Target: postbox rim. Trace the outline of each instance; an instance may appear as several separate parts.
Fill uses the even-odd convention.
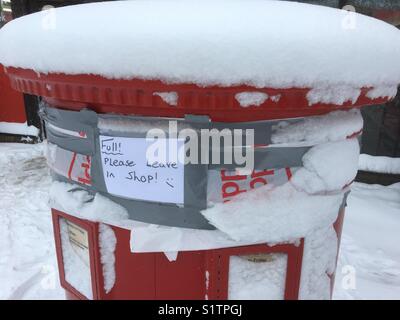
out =
[[[212,120],[221,121],[250,121],[310,116],[324,114],[336,110],[345,110],[370,105],[386,103],[391,97],[372,98],[367,95],[375,87],[365,87],[360,89],[360,95],[356,101],[349,100],[340,105],[321,102],[310,104],[307,96],[312,88],[302,88],[298,87],[286,88],[256,87],[247,85],[227,86],[201,86],[194,84],[167,84],[159,80],[150,80],[134,79],[130,80],[116,79],[109,79],[99,75],[82,74],[76,75],[57,73],[40,73],[27,69],[10,67],[4,68],[13,88],[24,93],[41,96],[53,106],[68,109],[80,109],[86,107],[93,109],[101,113],[108,112],[154,116],[167,116],[180,117],[190,114],[208,115]],[[242,106],[237,97],[240,93],[260,94],[265,95],[266,99],[257,105]],[[172,104],[161,97],[162,93],[176,95],[177,99],[176,104]]]

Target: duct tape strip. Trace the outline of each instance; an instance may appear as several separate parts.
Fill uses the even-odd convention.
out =
[[[174,119],[112,115],[98,115],[94,112],[89,110],[83,110],[79,112],[46,107],[41,107],[41,115],[47,126],[48,140],[64,149],[86,155],[96,155],[96,150],[99,142],[98,137],[99,133],[116,137],[126,137],[145,138],[149,129],[157,128],[169,135],[169,121]],[[287,147],[268,147],[271,143],[272,127],[281,120],[238,123],[213,123],[208,121],[206,117],[189,116],[185,119],[175,119],[178,125],[176,130],[179,132],[189,128],[197,132],[203,129],[223,131],[228,130],[233,133],[233,130],[239,129],[243,132],[248,129],[254,129],[254,145],[259,146],[254,149],[254,169],[295,167],[302,164],[302,156],[309,150],[311,146]],[[228,149],[233,147],[233,138],[230,146],[226,145],[220,150],[219,163],[212,163],[212,152],[210,148],[208,164],[212,168],[230,169],[244,167],[244,163],[235,162],[235,156],[228,162],[224,160],[224,148]],[[245,151],[249,146],[243,145],[239,153]],[[285,122],[296,122],[300,119],[290,119]],[[198,154],[201,154],[201,145],[199,145]],[[241,141],[245,141],[245,137],[241,136]],[[203,121],[198,121],[199,117]],[[224,144],[228,143],[224,139]]]
[[[209,172],[222,172],[227,170],[232,172],[242,164],[234,163],[208,164],[184,164],[184,199],[183,204],[155,202],[109,194],[105,181],[100,146],[100,135],[105,135],[111,137],[145,138],[149,129],[160,128],[169,135],[169,120],[177,120],[177,130],[192,129],[198,132],[202,129],[215,129],[219,130],[228,129],[253,129],[255,134],[255,143],[264,146],[254,150],[255,170],[263,170],[270,168],[281,169],[291,167],[298,167],[302,165],[301,158],[311,147],[277,148],[271,148],[267,146],[270,142],[272,129],[279,121],[271,121],[248,123],[211,123],[207,117],[188,116],[184,119],[157,118],[114,115],[99,115],[90,110],[73,111],[57,109],[43,105],[41,109],[41,114],[47,125],[48,141],[63,149],[71,152],[71,162],[65,175],[60,168],[53,167],[56,180],[78,183],[83,187],[93,193],[98,192],[126,208],[129,214],[130,219],[150,223],[169,226],[203,229],[214,229],[199,212],[207,207],[209,179]],[[78,158],[81,164],[80,173],[74,176],[74,164]],[[197,151],[201,154],[201,143]],[[208,149],[210,159],[212,153]],[[221,154],[220,160],[225,160]],[[297,118],[289,121],[298,121]],[[243,176],[238,180],[243,180]]]
[[[97,127],[97,115],[95,112],[88,110],[83,110],[79,112],[70,111],[48,107],[43,103],[42,103],[39,114],[46,124],[47,140],[67,150],[86,155],[94,155],[95,149],[94,143]]]
[[[165,204],[142,201],[130,199],[126,199],[108,194],[108,193],[99,192],[99,193],[118,204],[124,207],[127,211],[129,215],[129,219],[154,224],[176,227],[210,230],[216,229],[215,227],[209,224],[207,220],[200,214],[200,210],[198,209],[186,207],[181,207],[171,204]],[[98,191],[91,186],[87,186],[77,185],[77,190],[83,189],[94,195]],[[56,173],[53,171],[53,179],[57,181],[71,183],[69,179]]]

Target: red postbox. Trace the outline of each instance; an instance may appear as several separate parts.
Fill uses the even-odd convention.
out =
[[[82,75],[43,74],[39,75],[33,71],[15,68],[7,68],[6,72],[10,78],[12,86],[19,91],[42,96],[52,107],[70,110],[79,110],[88,108],[99,113],[139,114],[147,116],[182,117],[186,114],[207,115],[213,120],[227,122],[257,120],[280,119],[323,114],[333,110],[353,108],[369,104],[378,104],[387,100],[383,98],[372,100],[366,97],[369,88],[365,88],[355,104],[347,103],[339,107],[327,104],[319,104],[309,108],[306,98],[307,89],[260,89],[270,95],[281,94],[281,99],[276,102],[268,102],[259,108],[245,110],[233,99],[236,93],[255,89],[250,87],[222,88],[201,88],[194,85],[167,85],[157,81],[121,80],[115,81],[96,76]],[[60,231],[60,219],[65,219],[80,227],[86,234],[89,251],[92,291],[93,299],[228,299],[229,260],[230,256],[245,256],[257,254],[283,253],[287,255],[287,266],[284,295],[284,299],[297,299],[299,295],[304,239],[297,244],[282,244],[271,246],[265,244],[208,250],[179,252],[176,261],[169,261],[162,252],[148,253],[131,253],[129,244],[130,234],[128,230],[116,227],[112,227],[116,236],[115,263],[116,280],[111,292],[105,293],[99,242],[99,224],[72,216],[65,212],[53,209],[53,222],[61,284],[66,290],[68,299],[83,299],[88,298],[69,284],[65,277]],[[172,108],[166,103],[152,94],[157,91],[176,91],[181,97],[176,108]],[[342,207],[335,228],[340,239],[344,211]],[[291,178],[289,169],[287,178]],[[48,90],[50,83],[52,90]]]
[[[128,210],[130,219],[153,225],[185,229],[190,234],[191,230],[214,228],[200,213],[207,207],[208,167],[191,181],[185,181],[185,200],[174,207],[153,199],[158,195],[146,199],[123,196],[110,191],[104,178],[114,178],[113,173],[105,172],[99,153],[101,131],[99,118],[104,122],[113,119],[123,123],[123,130],[130,131],[129,138],[136,138],[131,129],[139,123],[150,123],[161,120],[183,119],[195,127],[209,126],[237,128],[248,127],[261,128],[261,138],[275,125],[281,125],[280,120],[293,121],[297,119],[328,114],[332,111],[352,109],[371,104],[380,104],[387,101],[397,85],[395,74],[382,88],[361,84],[356,88],[340,79],[335,83],[324,78],[325,83],[314,83],[315,87],[304,85],[283,86],[195,84],[197,82],[149,80],[145,77],[101,76],[89,71],[80,73],[60,70],[64,65],[56,58],[49,72],[37,71],[47,62],[40,54],[41,64],[34,61],[35,71],[27,68],[23,59],[16,65],[9,62],[5,70],[13,88],[19,91],[43,97],[42,115],[47,124],[48,141],[61,148],[54,151],[64,162],[64,166],[51,165],[56,181],[73,185],[65,193],[59,188],[53,196],[64,196],[75,192],[76,196],[65,200],[63,208],[54,206],[52,211],[60,279],[69,299],[219,299],[242,298],[240,287],[250,295],[244,297],[302,299],[302,282],[305,274],[315,278],[308,262],[311,258],[317,261],[325,249],[332,254],[335,262],[342,226],[346,197],[343,191],[347,189],[349,181],[332,189],[317,189],[316,194],[322,196],[334,191],[340,194],[342,203],[333,208],[334,218],[329,221],[331,244],[318,243],[321,249],[310,258],[306,235],[268,243],[255,241],[238,245],[216,245],[211,248],[159,249],[136,251],[135,229],[110,223],[100,217],[110,215],[110,199]],[[302,166],[302,157],[312,145],[301,145],[294,154],[281,146],[274,150],[282,156],[269,158],[268,163],[247,174],[226,175],[224,166],[216,167],[221,189],[209,193],[218,193],[222,207],[234,196],[240,194],[244,197],[252,190],[268,183],[276,168],[280,169],[279,185],[294,179],[293,170]],[[68,7],[57,16],[43,14],[33,17],[36,22],[42,17],[50,19],[44,38],[52,44],[58,43],[56,21],[75,17]],[[335,268],[326,262],[321,262],[322,273],[313,282],[325,281],[320,290],[332,293]],[[284,9],[289,13],[287,18],[294,18],[291,4],[261,2],[263,6],[271,6],[271,20]],[[341,16],[333,10],[297,5],[299,10],[314,10],[333,19],[334,26],[339,25]],[[270,154],[269,142],[263,140],[250,146],[256,151],[266,151],[261,155]],[[81,37],[69,42],[78,51],[74,57],[85,59],[88,55],[81,54]],[[362,121],[360,127],[340,138],[346,142],[361,134]],[[139,42],[145,39],[146,44],[131,49],[154,48],[146,33],[138,37]],[[241,101],[240,96],[249,93],[262,97],[255,102]],[[97,195],[103,195],[88,215],[85,205],[96,200]],[[108,151],[115,155],[121,154],[118,143],[109,147]],[[296,29],[287,40],[298,45],[298,34]],[[106,5],[112,7],[143,5],[138,2]],[[158,2],[151,7],[143,7],[149,15],[162,4]],[[252,4],[248,14],[259,13],[258,4]],[[306,71],[294,67],[295,76],[302,77]],[[208,64],[201,52],[198,58],[207,70]],[[346,97],[337,99],[335,90],[344,91]],[[240,4],[236,4],[232,12],[240,17]],[[256,51],[260,60],[267,59],[263,50]],[[289,76],[279,68],[277,78]],[[80,205],[73,208],[69,202],[80,201]],[[314,80],[320,76],[320,71],[313,71]],[[225,7],[217,5],[219,12],[225,12]],[[261,282],[261,289],[250,286]],[[189,4],[184,13],[193,12]],[[101,7],[101,12],[109,14],[106,7]],[[304,38],[314,45],[307,33]],[[276,41],[276,34],[271,33],[271,40]],[[185,45],[176,52],[187,51]],[[51,47],[53,55],[60,49]],[[315,29],[306,23],[309,32]],[[199,36],[196,27],[192,36]],[[148,68],[152,70],[151,63],[146,60]],[[210,12],[208,5],[201,9]],[[398,34],[389,30],[393,38]],[[334,74],[333,67],[326,74]],[[14,59],[9,53],[8,62]],[[135,166],[131,162],[123,166]],[[259,30],[257,24],[252,31]],[[290,47],[283,46],[282,52]],[[71,32],[71,38],[78,33]],[[310,101],[312,95],[317,101]],[[295,154],[298,161],[292,161]],[[207,178],[201,180],[201,173]],[[191,196],[186,200],[186,192]]]
[[[21,93],[17,92],[11,88],[8,80],[4,72],[4,67],[0,72],[0,94],[2,98],[0,102],[0,122],[17,123],[22,123],[26,122],[26,117],[25,113],[23,97]]]

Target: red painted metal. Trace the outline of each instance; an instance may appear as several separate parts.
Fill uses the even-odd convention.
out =
[[[344,220],[345,210],[344,208],[341,210],[340,211],[338,217],[334,225],[334,228],[337,234],[339,243],[338,244],[340,247],[340,243],[342,232]]]
[[[302,238],[299,245],[287,244],[276,245],[271,247],[265,244],[210,250],[179,252],[177,260],[170,262],[162,252],[149,253],[130,253],[130,231],[112,226],[117,239],[115,254],[116,281],[110,293],[105,293],[99,247],[98,223],[80,219],[54,209],[52,213],[61,286],[66,290],[68,299],[87,299],[67,282],[64,274],[59,218],[67,219],[88,231],[90,252],[90,265],[92,277],[93,295],[94,299],[173,299],[220,300],[228,298],[229,258],[235,256],[264,253],[284,253],[288,256],[284,299],[298,299],[304,242]],[[206,281],[206,272],[208,272],[208,281]]]
[[[400,9],[374,9],[376,10],[372,10],[371,15],[372,16],[376,18],[387,22],[392,24],[396,26],[400,26]]]
[[[99,284],[97,280],[93,275],[99,273],[99,266],[96,262],[100,259],[99,253],[98,224],[85,220],[80,219],[70,215],[62,215],[56,210],[52,209],[52,215],[54,234],[56,249],[58,266],[61,286],[78,299],[85,299],[87,298],[83,295],[66,281],[65,276],[64,265],[62,251],[60,227],[60,218],[63,218],[72,222],[84,229],[88,232],[89,248],[90,263],[90,267],[92,275],[91,281],[93,290],[93,296],[94,298],[98,296],[97,292],[98,290]]]
[[[81,299],[77,296],[75,295],[71,292],[67,290],[65,290],[65,294],[66,300],[83,300]]]
[[[333,226],[337,235],[338,240],[337,245],[337,249],[336,266],[337,264],[340,251],[340,248],[341,238],[344,220],[345,212],[345,208],[342,208],[339,212],[337,219],[334,224]],[[331,282],[331,296],[332,298],[335,281],[336,272],[330,276]]]
[[[324,114],[337,109],[347,109],[372,104],[380,104],[386,102],[387,98],[369,99],[366,95],[371,88],[363,88],[360,96],[354,104],[349,101],[340,106],[320,103],[309,106],[307,98],[308,88],[274,89],[276,88],[257,88],[245,85],[228,87],[220,87],[216,86],[202,87],[192,84],[168,84],[155,80],[127,80],[109,79],[95,75],[40,74],[31,70],[16,68],[7,68],[6,72],[10,79],[12,88],[27,93],[42,96],[52,105],[61,108],[78,110],[84,108],[88,108],[100,113],[109,113],[132,114],[148,116],[169,117],[182,117],[188,114],[207,115],[214,121],[236,122],[286,118]],[[270,96],[281,96],[276,102],[268,99],[262,105],[255,107],[242,108],[236,100],[235,94],[248,91],[264,92]],[[172,106],[163,101],[155,92],[172,92],[176,92],[179,97],[177,106]]]
[[[10,81],[4,71],[3,67],[0,64],[0,122],[8,122],[23,123],[27,121],[26,116],[24,103],[23,96],[20,92],[15,91],[10,85]]]

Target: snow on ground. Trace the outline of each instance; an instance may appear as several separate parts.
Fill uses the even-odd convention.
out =
[[[334,299],[400,299],[400,183],[388,187],[355,183],[352,189],[352,193],[349,198],[344,225],[342,244],[340,251]],[[356,276],[355,288],[351,290],[352,284],[348,278],[354,271]]]
[[[383,156],[373,156],[366,154],[361,154],[359,161],[359,169],[364,171],[381,173],[394,174],[400,174],[400,158],[396,158]]]
[[[43,154],[44,145],[0,144],[0,186],[1,190],[0,219],[0,299],[64,299],[64,293],[59,286],[54,247],[50,211],[48,205],[48,194],[51,181]],[[334,299],[400,299],[400,249],[398,245],[400,238],[400,184],[387,187],[355,183],[348,202],[336,279]],[[355,273],[355,284],[350,276]]]
[[[50,211],[48,205],[48,193],[51,181],[43,153],[43,145],[4,144],[0,145],[0,229],[0,299],[64,299],[64,292],[59,288]]]

